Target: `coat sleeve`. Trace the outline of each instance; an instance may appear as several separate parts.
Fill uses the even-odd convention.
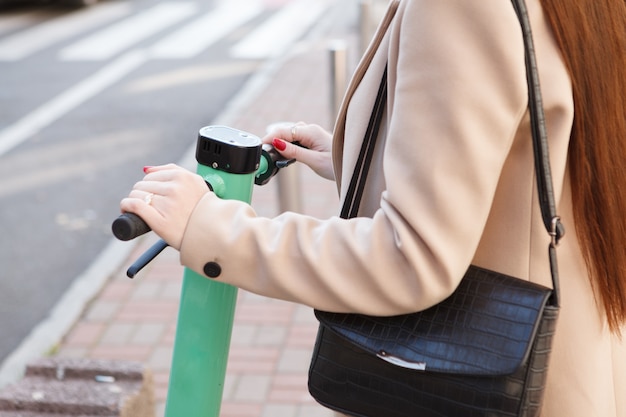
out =
[[[527,105],[523,45],[518,22],[510,2],[498,0],[410,0],[402,2],[390,30],[390,48],[379,52],[388,54],[390,83],[383,164],[386,186],[377,209],[369,216],[347,220],[336,218],[322,220],[288,212],[272,219],[258,217],[249,205],[236,201],[224,201],[209,193],[199,202],[190,219],[181,247],[181,263],[202,274],[207,262],[217,262],[222,272],[216,279],[262,295],[293,301],[324,310],[382,315],[393,315],[427,308],[444,299],[455,289],[472,259],[487,220],[502,168]],[[345,141],[362,139],[346,137]]]

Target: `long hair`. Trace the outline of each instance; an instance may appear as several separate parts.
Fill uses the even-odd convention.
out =
[[[569,151],[570,173],[573,186],[573,208],[578,240],[581,246],[594,291],[606,314],[609,327],[614,333],[620,334],[620,327],[626,323],[626,2],[622,0],[541,0],[545,15],[551,26],[572,80],[574,99],[574,121]]]

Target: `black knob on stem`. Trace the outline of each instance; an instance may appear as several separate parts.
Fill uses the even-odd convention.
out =
[[[169,245],[163,240],[161,239],[152,246],[145,252],[128,268],[127,273],[128,278],[134,278],[135,275],[157,256]]]

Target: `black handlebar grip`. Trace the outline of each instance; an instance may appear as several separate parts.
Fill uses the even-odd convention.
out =
[[[131,240],[150,231],[150,228],[145,221],[135,214],[131,213],[124,213],[117,218],[112,224],[112,231],[115,237],[123,241]]]

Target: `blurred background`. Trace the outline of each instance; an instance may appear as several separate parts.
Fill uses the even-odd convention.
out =
[[[360,46],[350,54],[349,67],[353,67],[376,24],[376,17],[363,24],[363,6],[356,0],[54,0],[44,1],[0,0],[0,364],[47,315],[77,277],[84,273],[112,239],[110,224],[119,213],[119,201],[143,175],[142,166],[181,161],[194,146],[198,131],[224,113],[250,77],[284,57],[300,45],[321,36],[358,34]],[[335,104],[329,103],[328,119],[318,122],[331,129]],[[369,0],[375,14],[388,2]]]

